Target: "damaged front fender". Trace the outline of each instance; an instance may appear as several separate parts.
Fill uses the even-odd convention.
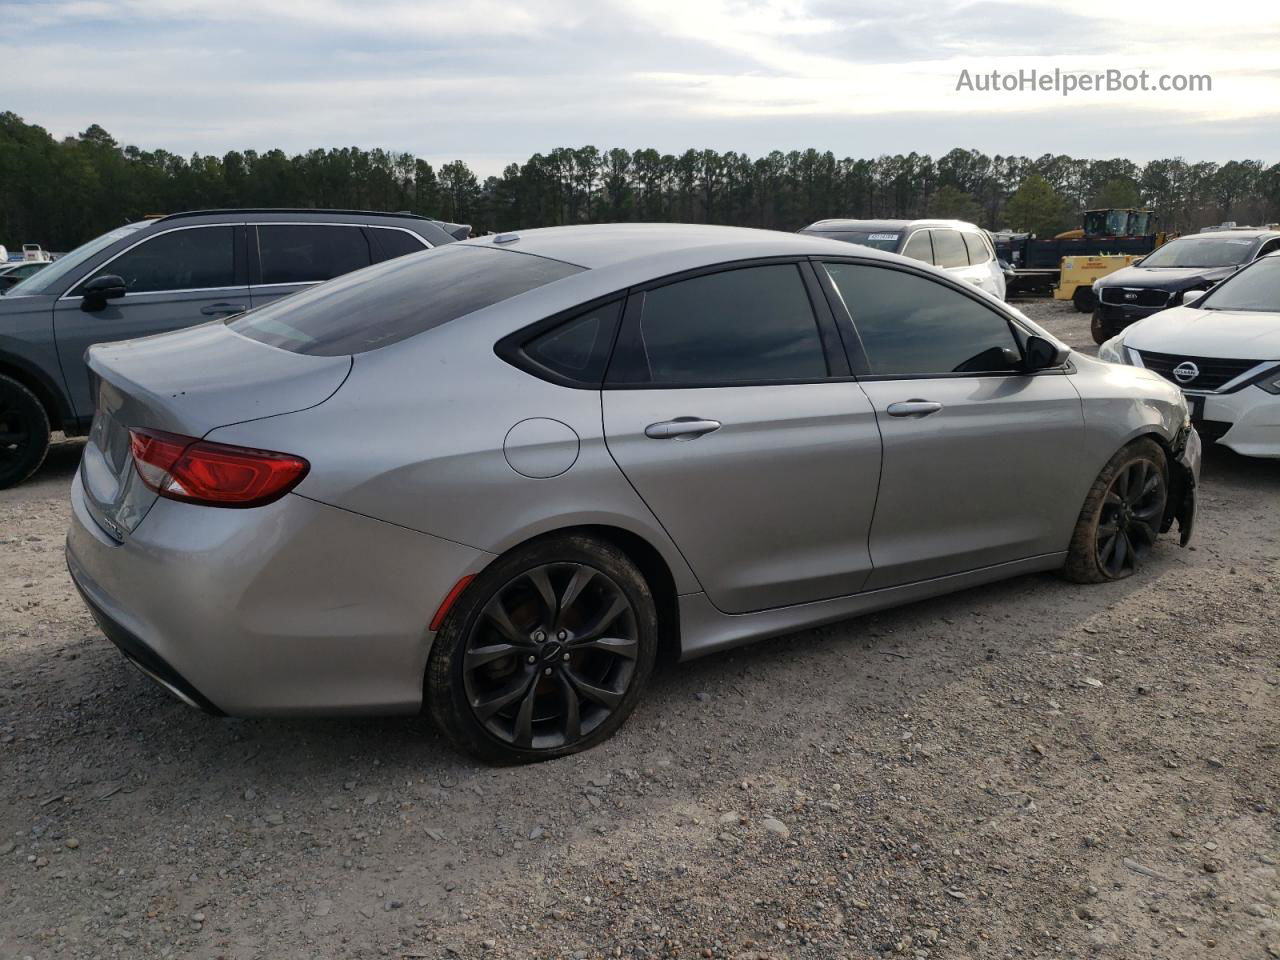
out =
[[[1170,465],[1170,492],[1162,525],[1161,532],[1169,531],[1176,520],[1180,533],[1180,546],[1187,546],[1191,538],[1198,506],[1198,487],[1202,456],[1202,446],[1200,438],[1193,426],[1188,425],[1178,436],[1171,452]]]

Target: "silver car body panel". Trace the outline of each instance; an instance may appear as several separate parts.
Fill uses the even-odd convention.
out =
[[[72,488],[73,520],[67,543],[68,561],[78,586],[97,609],[138,637],[222,711],[242,715],[309,712],[411,712],[419,707],[430,636],[428,626],[440,600],[460,576],[479,571],[493,558],[480,551],[292,495],[255,510],[216,510],[160,499],[123,544],[106,535],[89,515],[79,477]]]
[[[865,587],[874,589],[938,577],[1062,550],[1068,541],[1094,473],[1062,469],[1061,452],[1078,447],[1085,429],[1080,400],[1069,375],[1045,374],[870,381],[862,384],[879,417],[884,446],[882,484],[869,543],[874,570]],[[920,418],[889,416],[888,406],[913,399],[941,403],[940,411]]]
[[[235,511],[158,500],[126,530],[113,536],[91,512],[84,468],[74,486],[68,561],[87,598],[155,650],[219,708],[234,713],[411,709],[420,705],[433,613],[458,581],[530,538],[568,528],[598,527],[644,541],[668,569],[678,602],[680,651],[686,656],[1061,563],[1084,493],[1107,459],[1133,437],[1149,433],[1170,444],[1183,428],[1187,407],[1177,388],[1152,373],[1072,355],[1068,370],[1028,376],[862,381],[670,390],[580,389],[540,380],[495,355],[496,341],[538,320],[685,270],[778,256],[850,259],[850,245],[808,236],[729,228],[617,225],[528,231],[508,247],[587,266],[584,270],[386,347],[347,357],[303,356],[263,345],[217,325],[92,351],[96,369],[141,406],[136,417],[174,431],[306,457],[312,468],[293,493],[266,507]],[[681,416],[717,419],[723,427],[691,441],[645,437],[645,425]],[[889,402],[934,398],[944,409],[918,421],[881,417]],[[1031,332],[1044,332],[994,298],[962,286]],[[859,249],[853,258],[904,264],[902,257]],[[199,364],[212,355],[220,361],[203,380]]]
[[[603,393],[604,421],[612,456],[678,545],[717,608],[736,613],[851,594],[862,589],[872,566],[867,543],[881,470],[880,435],[869,400],[856,382],[838,382],[664,390],[608,390]],[[647,425],[687,416],[703,418],[723,424],[712,432],[690,439],[652,440],[645,432]]]

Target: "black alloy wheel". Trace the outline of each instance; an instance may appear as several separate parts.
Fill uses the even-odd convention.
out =
[[[1146,459],[1135,459],[1117,473],[1103,499],[1096,537],[1096,557],[1099,567],[1113,578],[1120,578],[1133,572],[1154,546],[1165,511],[1167,496],[1163,474],[1156,464]]]
[[[612,736],[635,707],[655,662],[658,644],[658,616],[650,586],[632,560],[613,543],[573,532],[536,540],[496,560],[469,584],[435,636],[426,676],[425,700],[440,727],[457,745],[491,761],[524,762],[550,759],[586,749]]]
[[[28,478],[43,463],[49,447],[50,429],[48,417],[38,398],[22,384],[9,377],[0,375],[0,488],[13,486]]]
[[[464,687],[473,714],[496,739],[522,749],[545,749],[569,745],[590,734],[621,704],[633,675],[639,648],[636,614],[620,588],[603,572],[579,563],[554,563],[537,566],[508,581],[485,605],[468,638],[463,667]]]

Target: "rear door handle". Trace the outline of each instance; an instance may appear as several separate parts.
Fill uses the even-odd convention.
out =
[[[644,429],[645,436],[654,439],[672,439],[691,440],[719,429],[722,425],[719,421],[694,417],[680,417],[672,420],[657,422],[649,425]]]
[[[938,402],[916,399],[906,401],[896,402],[888,405],[886,411],[890,416],[902,418],[921,418],[937,412],[943,409],[943,405]]]
[[[226,315],[234,315],[245,311],[245,306],[241,304],[223,303],[206,304],[200,311],[203,315],[209,316]]]

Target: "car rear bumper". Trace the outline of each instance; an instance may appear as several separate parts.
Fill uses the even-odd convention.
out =
[[[1247,386],[1231,393],[1219,394],[1190,394],[1198,398],[1203,397],[1203,412],[1197,411],[1196,428],[1207,441],[1215,441],[1243,455],[1257,457],[1280,458],[1280,397],[1270,394],[1256,386]]]
[[[134,664],[185,701],[210,711],[238,715],[412,712],[421,706],[423,677],[432,638],[428,625],[437,606],[457,580],[482,568],[491,557],[481,551],[291,495],[267,506],[250,510],[217,509],[160,500],[122,544],[111,539],[90,516],[78,474],[72,486],[73,515],[65,552],[72,577],[104,632]]]

